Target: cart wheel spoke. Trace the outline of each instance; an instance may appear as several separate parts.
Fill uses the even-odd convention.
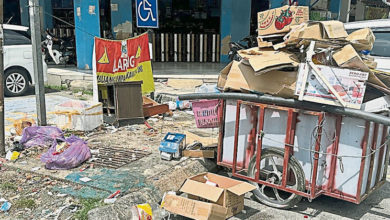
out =
[[[283,203],[284,199],[281,198],[277,189],[275,188],[273,188],[274,193],[278,201],[282,201]]]
[[[276,173],[280,173],[279,172],[277,168],[276,164],[273,157],[270,157],[270,158],[272,165],[273,169]]]
[[[261,191],[264,195],[264,190],[266,186],[266,185],[263,184],[261,187]]]

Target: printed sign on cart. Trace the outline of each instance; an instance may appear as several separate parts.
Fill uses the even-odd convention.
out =
[[[136,7],[137,27],[152,28],[158,28],[158,5],[157,0],[136,0]]]
[[[149,93],[154,91],[154,83],[151,62],[149,49],[148,34],[146,33],[137,37],[124,40],[108,40],[95,37],[94,57],[93,61],[94,65],[94,74],[96,74],[95,79],[97,79],[97,83],[109,83],[120,82],[139,81],[143,81],[142,87],[142,91],[144,94]]]

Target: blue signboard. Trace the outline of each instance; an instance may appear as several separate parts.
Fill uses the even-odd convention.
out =
[[[136,0],[136,9],[137,27],[150,28],[158,28],[158,5],[157,0]]]

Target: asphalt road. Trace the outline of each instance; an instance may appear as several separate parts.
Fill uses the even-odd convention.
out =
[[[383,186],[373,193],[364,201],[358,205],[338,199],[325,196],[321,196],[311,202],[304,198],[295,208],[288,210],[282,210],[269,207],[259,203],[251,193],[248,193],[245,198],[245,209],[242,213],[231,218],[231,220],[251,219],[249,220],[270,219],[324,219],[328,220],[333,219],[365,219],[369,220],[376,219],[390,219],[390,176],[388,171],[387,181]]]

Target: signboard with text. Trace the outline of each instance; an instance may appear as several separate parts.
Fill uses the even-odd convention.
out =
[[[158,28],[158,4],[157,0],[136,0],[136,15],[137,27],[150,28]]]
[[[93,64],[94,62],[94,73],[98,83],[128,82],[129,81],[143,81],[142,87],[142,91],[144,94],[149,93],[154,91],[154,83],[151,62],[149,49],[148,34],[146,33],[137,37],[124,40],[118,40],[118,41],[95,38],[94,57]]]

